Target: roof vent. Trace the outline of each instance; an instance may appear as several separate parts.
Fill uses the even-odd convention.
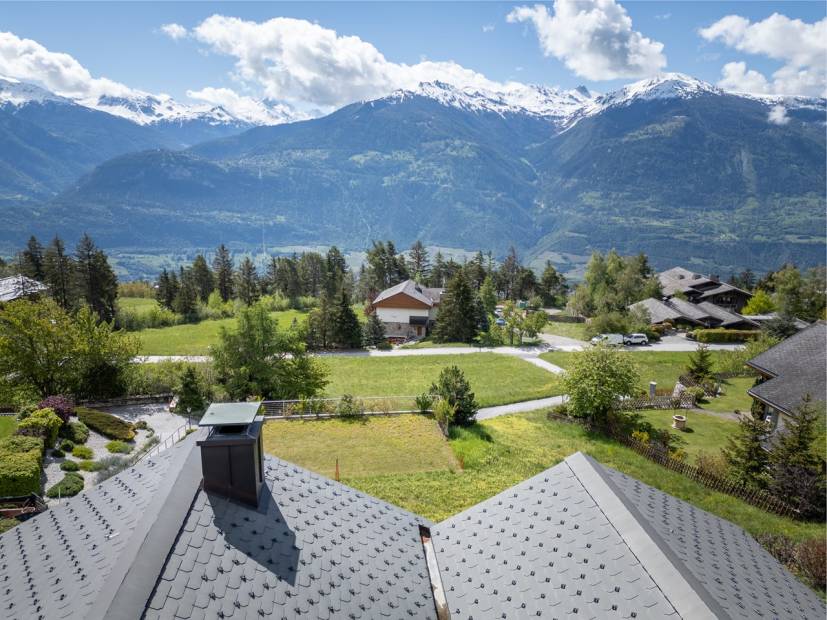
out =
[[[210,428],[207,437],[196,444],[200,446],[204,489],[208,492],[219,494],[256,507],[263,482],[263,450],[261,433],[262,422],[258,415],[261,406],[260,402],[238,402],[234,403],[211,403],[198,426]]]

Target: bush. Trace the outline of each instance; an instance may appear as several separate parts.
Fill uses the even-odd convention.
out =
[[[72,452],[75,446],[74,442],[70,440],[66,439],[62,441],[60,445],[60,449],[65,452]]]
[[[55,458],[63,458],[65,455],[64,450],[57,448],[51,450],[51,456]]]
[[[117,439],[127,441],[132,440],[136,434],[131,424],[113,415],[100,411],[81,407],[77,409],[77,414],[79,419],[90,428],[110,439]]]
[[[133,450],[131,445],[119,440],[114,440],[107,443],[106,446],[107,450],[111,453],[123,454],[127,454]]]
[[[731,472],[728,464],[725,458],[719,453],[714,453],[700,452],[696,457],[696,466],[702,473],[724,479],[728,478]]]
[[[57,439],[58,431],[64,422],[50,409],[38,409],[19,422],[17,429],[17,434],[32,436],[38,436],[43,438],[46,446],[50,447],[54,445]]]
[[[55,412],[65,425],[69,420],[70,416],[74,415],[74,402],[69,398],[62,395],[53,395],[55,396],[50,396],[43,400],[38,405],[38,409],[51,409]]]
[[[691,332],[693,338],[701,343],[739,343],[755,339],[761,337],[762,332],[758,330],[741,330],[721,328],[712,328],[708,329],[697,329]]]
[[[804,577],[815,587],[823,592],[826,586],[827,576],[826,572],[827,566],[827,543],[824,538],[814,538],[801,542],[797,547],[795,556],[796,566]]]
[[[94,454],[92,449],[88,447],[84,446],[75,446],[72,451],[72,455],[80,459],[89,459],[93,458]]]
[[[421,413],[428,413],[432,408],[435,400],[434,396],[427,392],[420,395],[415,398],[415,402],[417,407]]]
[[[570,413],[567,403],[562,403],[552,407],[549,411],[550,416],[566,417],[570,417]]]
[[[46,496],[50,498],[65,497],[71,497],[81,492],[84,486],[84,481],[82,475],[77,472],[67,472],[62,480],[54,485],[46,491]]]
[[[79,466],[77,462],[69,460],[66,460],[60,464],[60,469],[66,472],[77,471],[79,470]]]
[[[355,399],[351,394],[345,394],[340,399],[336,407],[336,415],[347,418],[350,417],[356,417],[364,414],[364,404],[359,399]]]
[[[96,472],[100,470],[102,466],[99,461],[83,460],[78,463],[79,470],[90,472]]]
[[[62,427],[60,433],[61,435],[74,444],[85,444],[89,437],[89,429],[83,422],[77,421],[79,422],[70,422]],[[65,448],[62,448],[66,451],[70,451]]]
[[[377,350],[384,351],[392,350],[393,346],[388,340],[383,340],[376,345]]]
[[[470,386],[463,373],[456,365],[443,368],[437,381],[430,387],[430,394],[446,401],[455,408],[454,423],[461,426],[471,425],[479,407]]]
[[[690,395],[694,398],[695,403],[699,403],[704,401],[706,393],[703,387],[697,386],[694,386],[685,388],[684,393]]]
[[[149,430],[149,428],[148,423],[144,420],[140,420],[136,422],[135,421],[134,426],[135,430]]]
[[[0,497],[20,496],[40,492],[40,479],[44,446],[43,440],[37,437],[15,436],[0,439]]]
[[[130,465],[130,459],[123,457],[113,455],[102,458],[98,463],[98,473],[96,479],[96,483],[100,483],[109,478],[119,473],[125,469]]]

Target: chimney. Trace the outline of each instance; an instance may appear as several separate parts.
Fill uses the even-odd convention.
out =
[[[198,425],[209,429],[207,437],[197,442],[201,452],[204,491],[221,495],[252,506],[258,506],[259,495],[263,482],[263,467],[262,422],[258,415],[261,406],[260,402],[238,402],[234,403],[212,403]]]

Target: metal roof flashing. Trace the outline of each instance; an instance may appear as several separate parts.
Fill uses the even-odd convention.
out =
[[[239,426],[248,425],[253,423],[261,407],[262,402],[234,402],[230,403],[211,403],[199,423],[199,427],[232,426]]]

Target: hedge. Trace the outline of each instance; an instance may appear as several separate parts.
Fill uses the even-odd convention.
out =
[[[759,330],[742,330],[719,328],[712,328],[708,329],[699,329],[692,332],[693,336],[698,342],[705,343],[739,343],[759,337],[763,333]]]
[[[111,439],[117,439],[125,441],[133,440],[135,434],[132,424],[129,423],[113,415],[104,412],[82,407],[78,407],[76,411],[79,420],[91,429]]]
[[[61,435],[75,444],[84,444],[88,440],[89,434],[89,428],[82,422],[70,422],[61,428]]]
[[[65,497],[70,497],[78,494],[84,488],[84,480],[81,474],[74,472],[66,472],[63,479],[51,487],[46,492],[46,496],[50,498]]]
[[[0,440],[0,497],[17,497],[40,492],[40,482],[44,443],[40,437],[20,436],[10,436]]]

